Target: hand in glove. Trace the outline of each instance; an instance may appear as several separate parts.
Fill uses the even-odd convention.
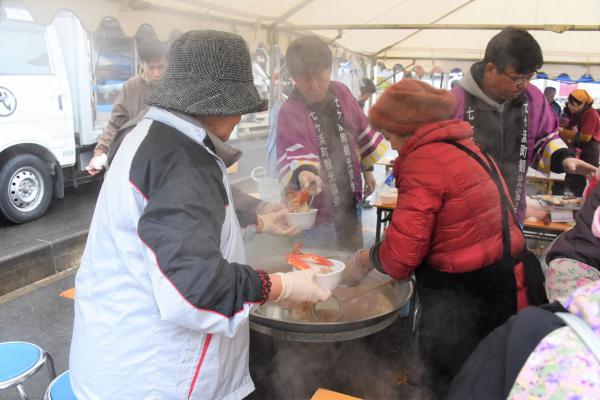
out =
[[[101,154],[93,157],[86,168],[87,172],[88,170],[89,175],[97,175],[106,166],[107,162],[107,155],[103,153]]]
[[[368,258],[369,254],[367,250],[362,249],[357,251],[352,259],[346,262],[346,267],[343,274],[343,280],[347,285],[351,286],[355,286],[359,284],[369,273],[373,268]]]
[[[302,230],[297,226],[289,226],[286,221],[285,216],[288,209],[284,208],[274,213],[261,215],[257,215],[258,224],[257,231],[259,233],[268,233],[273,235],[286,236],[292,236],[297,234]]]
[[[275,213],[279,211],[284,210],[286,209],[286,205],[282,203],[266,202],[261,202],[256,208],[256,213],[261,215],[266,214]]]
[[[314,195],[318,194],[322,191],[322,187],[323,183],[321,178],[313,173],[309,171],[302,171],[298,176],[298,180],[301,190],[309,191],[309,194]]]
[[[306,270],[302,270],[285,273],[277,273],[281,280],[281,293],[278,298],[274,300],[276,302],[285,300],[290,303],[296,303],[307,302],[314,303],[327,300],[331,296],[331,291],[320,288],[314,281],[314,276],[320,272],[316,269],[310,269]]]

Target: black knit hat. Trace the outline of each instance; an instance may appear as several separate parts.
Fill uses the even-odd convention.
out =
[[[254,84],[250,54],[246,43],[241,36],[225,32],[206,30],[185,32],[171,46],[168,57],[168,67],[158,88],[145,99],[147,104],[190,114],[205,116],[235,116],[267,110],[267,101],[260,98]]]

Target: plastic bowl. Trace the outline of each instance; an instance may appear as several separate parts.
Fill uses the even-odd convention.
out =
[[[314,278],[315,283],[323,289],[326,290],[332,290],[336,288],[340,283],[342,279],[343,273],[345,269],[345,263],[335,260],[330,259],[330,261],[334,263],[334,265],[330,267],[331,272],[317,274]],[[318,265],[309,263],[309,265],[316,267],[323,267]]]
[[[387,205],[393,205],[396,203],[398,194],[397,193],[397,192],[390,191],[387,191],[379,193],[379,198],[382,204]]]
[[[289,212],[285,214],[285,218],[288,225],[292,226],[293,225],[297,226],[303,230],[311,228],[314,224],[316,217],[318,209],[311,209],[306,212],[299,212],[293,213]]]

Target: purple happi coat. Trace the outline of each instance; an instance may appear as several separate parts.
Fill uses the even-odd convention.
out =
[[[558,135],[558,121],[550,106],[538,88],[530,84],[523,93],[523,97],[527,102],[528,109],[527,116],[527,155],[525,165],[514,165],[515,173],[531,167],[541,172],[549,174],[552,156],[557,150],[566,149],[566,145]],[[512,105],[507,102],[503,104],[495,103],[485,95],[469,71],[461,81],[460,86],[456,86],[452,91],[455,97],[456,102],[454,118],[469,121],[469,117],[464,114],[468,104],[468,97],[469,93],[479,100],[479,108],[496,109],[496,117],[487,117],[486,123],[499,125],[504,124],[512,138],[519,140],[521,126],[517,121],[506,115]],[[521,223],[524,219],[526,208],[526,192],[525,186],[520,194],[518,217]],[[514,189],[510,187],[510,172],[502,168],[503,160],[495,159],[500,165],[510,191],[514,193]],[[483,144],[482,149],[490,153],[490,149]],[[478,140],[477,129],[475,139],[478,144],[482,145]],[[498,146],[500,146],[500,137],[498,140]],[[485,135],[486,131],[479,133]]]
[[[278,116],[278,130],[276,144],[278,160],[277,164],[280,182],[282,187],[286,187],[290,182],[294,171],[298,168],[304,166],[315,168],[320,172],[325,170],[320,154],[316,131],[308,109],[300,97],[292,95],[283,105]],[[340,101],[340,106],[348,137],[349,146],[353,150],[351,156],[354,173],[354,200],[358,206],[362,198],[362,181],[361,172],[375,164],[385,153],[389,147],[383,136],[370,126],[362,110],[348,88],[341,83],[332,81],[329,88]],[[319,209],[315,226],[333,222],[332,197],[326,174],[319,173],[324,182],[322,193],[315,197],[311,207]]]

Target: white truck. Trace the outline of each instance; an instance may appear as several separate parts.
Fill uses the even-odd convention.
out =
[[[59,15],[50,26],[38,25],[16,11],[12,16],[9,9],[0,9],[0,92],[0,212],[7,218],[15,223],[22,223],[38,218],[45,213],[53,197],[63,198],[65,186],[74,186],[91,179],[85,170],[97,138],[105,123],[97,121],[92,90],[93,83],[89,36],[76,17],[70,14]]]

